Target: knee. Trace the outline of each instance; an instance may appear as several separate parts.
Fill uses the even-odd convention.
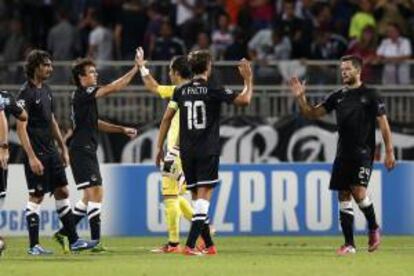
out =
[[[34,203],[37,204],[41,204],[43,200],[44,196],[42,195],[38,195],[32,194],[34,195],[30,195],[29,200],[29,201]]]
[[[56,189],[54,193],[55,199],[58,200],[65,199],[69,197],[69,189],[68,191],[67,187],[63,187]]]
[[[338,200],[341,202],[347,201],[351,201],[352,199],[351,192],[345,191],[340,191],[338,194]]]

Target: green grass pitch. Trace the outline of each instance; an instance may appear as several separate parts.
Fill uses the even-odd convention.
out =
[[[268,237],[217,237],[216,242],[219,252],[218,256],[189,257],[178,254],[156,254],[148,251],[166,240],[162,238],[105,238],[104,243],[111,252],[96,254],[85,252],[78,254],[64,255],[50,238],[42,238],[44,246],[55,250],[55,255],[44,257],[32,257],[26,255],[26,238],[10,238],[6,239],[8,247],[0,261],[0,276],[26,275],[59,276],[63,275],[74,276],[78,275],[97,276],[114,275],[118,276],[131,275],[206,275],[211,276],[226,275],[255,275],[259,276],[268,275],[358,275],[393,276],[414,275],[414,237],[395,237],[385,236],[380,250],[374,253],[366,252],[366,236],[357,237],[358,251],[356,255],[344,257],[335,257],[335,250],[342,240],[340,237],[286,237],[272,236]]]

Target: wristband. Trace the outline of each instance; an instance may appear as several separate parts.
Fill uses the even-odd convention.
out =
[[[143,65],[140,69],[140,71],[141,77],[145,77],[145,76],[149,75],[149,69],[148,69],[144,66]]]

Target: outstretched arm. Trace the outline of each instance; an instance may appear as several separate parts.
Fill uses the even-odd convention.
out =
[[[137,52],[137,65],[138,65],[144,86],[151,92],[158,95],[159,94],[158,90],[159,84],[153,77],[145,66],[147,62],[145,59],[144,55],[144,51],[142,47],[138,47]]]
[[[396,162],[395,161],[394,151],[393,148],[391,131],[386,115],[382,115],[382,116],[377,117],[377,120],[381,131],[385,146],[385,158],[384,163],[385,167],[389,170],[392,170],[395,166]]]
[[[126,127],[119,125],[113,124],[99,119],[98,122],[98,129],[103,132],[110,133],[118,133],[123,134],[127,136],[132,139],[133,137],[134,139],[137,135],[137,130],[134,128]]]
[[[305,84],[300,81],[297,77],[293,77],[289,82],[290,88],[298,103],[302,114],[305,118],[310,119],[316,119],[321,117],[327,114],[326,110],[322,104],[316,105],[318,106],[313,106],[309,104],[306,98],[305,92],[306,88],[305,89]]]
[[[246,106],[250,104],[253,93],[253,76],[250,63],[247,59],[242,59],[239,64],[238,67],[240,74],[242,77],[244,81],[244,87],[241,93],[234,99],[233,103],[238,106]]]
[[[124,75],[123,76],[107,85],[103,86],[99,88],[95,95],[96,98],[103,97],[107,96],[115,92],[116,92],[120,91],[129,85],[133,78],[139,70],[137,62],[137,58],[136,56],[134,65],[132,69]]]

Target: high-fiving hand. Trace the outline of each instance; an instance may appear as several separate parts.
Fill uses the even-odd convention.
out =
[[[244,80],[251,80],[253,75],[250,62],[246,59],[244,58],[240,60],[238,67],[240,73]]]
[[[300,97],[304,95],[305,93],[305,82],[301,82],[298,77],[292,77],[289,82],[289,85],[292,92],[295,97]]]

